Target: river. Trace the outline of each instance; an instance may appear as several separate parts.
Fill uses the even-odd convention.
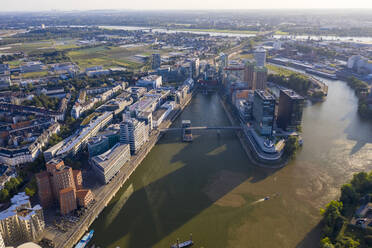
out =
[[[101,28],[108,29],[131,30],[129,31],[138,30],[149,31],[151,28],[152,32],[169,33],[190,33],[204,35],[218,36],[237,37],[255,37],[257,34],[252,34],[241,32],[240,34],[238,30],[234,30],[233,32],[226,32],[220,31],[222,32],[204,31],[199,31],[176,29],[168,29],[156,27],[150,27],[128,26],[98,26]],[[274,38],[279,39],[286,39],[305,40],[309,39],[313,40],[334,41],[352,42],[361,43],[367,43],[372,44],[372,37],[345,37],[330,35],[288,35],[284,35],[280,34],[278,35],[273,35]]]
[[[178,239],[187,240],[192,232],[196,247],[242,247],[246,248],[283,247],[317,247],[319,235],[318,223],[321,217],[318,210],[329,201],[338,197],[340,185],[348,181],[353,173],[372,169],[372,124],[360,120],[357,115],[357,99],[351,89],[342,81],[330,81],[324,79],[329,86],[329,95],[325,102],[307,106],[304,111],[303,122],[303,132],[304,146],[298,153],[296,159],[282,169],[276,170],[265,169],[252,166],[234,133],[230,131],[221,131],[220,136],[214,131],[201,131],[194,134],[194,142],[183,144],[179,133],[168,133],[158,143],[92,226],[95,231],[95,235],[91,243],[104,247],[138,248],[147,247],[169,247]],[[218,126],[230,125],[216,94],[210,95],[197,94],[173,126],[180,126],[181,119],[190,119],[193,125],[203,125]],[[270,196],[270,200],[262,201],[265,196]],[[133,192],[127,201],[127,196]]]

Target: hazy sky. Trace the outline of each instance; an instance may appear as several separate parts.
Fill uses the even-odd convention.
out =
[[[372,0],[0,0],[0,11],[27,11],[50,10],[54,9],[63,10],[77,10],[100,9],[259,9],[294,8],[359,8],[363,9],[368,8],[372,8]]]

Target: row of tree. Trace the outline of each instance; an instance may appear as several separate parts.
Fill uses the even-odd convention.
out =
[[[304,96],[308,96],[309,95],[309,91],[311,87],[312,83],[310,79],[305,75],[298,73],[294,72],[288,76],[281,74],[270,74],[268,77],[268,81],[272,82],[285,87],[288,88],[292,89],[300,94]]]

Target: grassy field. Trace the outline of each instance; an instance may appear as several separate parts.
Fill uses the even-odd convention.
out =
[[[288,77],[289,76],[295,73],[297,73],[291,70],[290,70],[277,66],[270,64],[268,64],[266,65],[270,73],[275,74],[280,74]]]
[[[100,47],[82,49],[68,52],[68,56],[70,57],[72,61],[78,64],[80,68],[84,69],[88,67],[99,65],[103,66],[104,68],[115,67],[125,67],[133,69],[138,69],[144,64],[133,56],[136,55],[140,55],[149,56],[153,53],[157,53],[166,54],[169,50],[152,50],[150,46],[145,46],[131,47],[127,48],[121,47],[99,46]]]
[[[6,53],[23,52],[27,54],[46,52],[50,52],[58,50],[62,50],[80,47],[76,45],[76,40],[72,39],[62,39],[60,40],[47,40],[35,42],[18,43],[6,45],[0,47],[0,51]]]
[[[36,72],[22,73],[22,78],[35,78],[44,77],[48,75],[48,71],[42,71],[40,72]]]

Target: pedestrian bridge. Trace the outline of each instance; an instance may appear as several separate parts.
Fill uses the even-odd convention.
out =
[[[239,126],[230,126],[218,127],[202,126],[198,126],[200,127],[196,127],[178,128],[171,128],[159,129],[160,132],[180,131],[187,130],[192,130],[190,131],[199,130],[241,130],[241,127]]]

